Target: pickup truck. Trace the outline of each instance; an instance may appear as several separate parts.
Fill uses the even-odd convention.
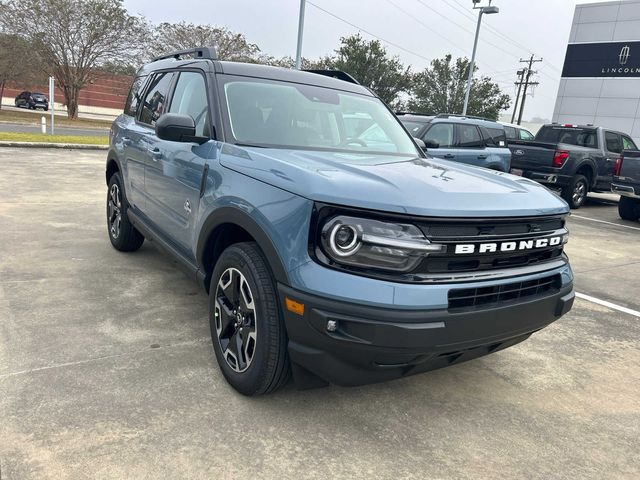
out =
[[[616,165],[614,171],[614,175],[611,189],[613,193],[621,194],[618,207],[620,217],[625,220],[637,221],[640,217],[640,152],[625,150]]]
[[[386,105],[367,88],[335,72],[311,72],[217,60],[214,49],[202,48],[184,52],[171,52],[143,66],[136,75],[123,112],[112,124],[106,167],[106,232],[115,250],[132,253],[149,241],[169,253],[208,294],[212,350],[225,379],[245,396],[263,394],[282,387],[291,374],[299,387],[306,388],[328,384],[355,385],[393,379],[470,360],[517,344],[569,312],[574,299],[572,270],[565,252],[567,204],[534,181],[427,156]],[[132,255],[131,261],[145,263],[148,257]]]
[[[511,173],[535,180],[552,188],[559,188],[563,199],[574,209],[581,208],[589,191],[610,192],[615,164],[625,149],[638,150],[631,137],[623,133],[591,125],[549,124],[540,128],[533,141],[510,140],[509,145],[512,155],[512,166]]]

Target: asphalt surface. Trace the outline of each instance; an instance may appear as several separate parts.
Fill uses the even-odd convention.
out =
[[[109,133],[109,129],[86,128],[64,127],[56,127],[54,124],[54,130],[56,135],[74,135],[87,136],[106,137]],[[17,123],[8,123],[0,122],[0,132],[25,133],[42,133],[41,126]],[[50,133],[50,118],[47,118],[47,133]]]
[[[252,399],[239,396],[226,384],[215,363],[209,336],[206,295],[170,261],[147,242],[137,254],[118,253],[107,239],[105,214],[104,153],[2,148],[0,156],[0,479],[225,478],[409,478],[640,479],[640,318],[578,298],[571,313],[520,345],[474,361],[397,381],[349,389],[335,387],[299,392],[291,385],[275,394]],[[640,257],[640,224],[619,221],[615,205],[605,199],[591,201],[568,221],[572,235],[567,248],[575,270],[578,291],[640,311],[640,280],[637,274]]]

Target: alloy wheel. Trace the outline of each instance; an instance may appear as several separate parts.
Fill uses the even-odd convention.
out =
[[[237,268],[227,268],[221,275],[217,285],[215,295],[215,325],[217,337],[223,357],[229,366],[236,372],[241,373],[247,370],[255,356],[257,332],[256,315],[256,310],[253,293],[245,276]]]
[[[108,203],[108,221],[110,233],[115,240],[120,236],[121,219],[121,208],[122,204],[121,197],[121,193],[118,185],[115,183],[110,187]]]
[[[583,202],[587,192],[587,188],[585,182],[578,181],[574,187],[573,196],[572,196],[574,204],[579,205]]]

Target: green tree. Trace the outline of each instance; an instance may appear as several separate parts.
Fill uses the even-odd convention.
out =
[[[411,78],[410,70],[404,66],[396,56],[392,57],[387,54],[386,50],[378,40],[366,40],[358,34],[341,38],[341,46],[335,51],[336,55],[325,59],[325,64],[332,68],[344,71],[353,76],[359,83],[372,89],[379,97],[393,108],[399,106],[400,102],[399,95],[408,90]]]
[[[260,55],[260,49],[256,44],[248,42],[243,34],[234,32],[224,27],[209,25],[199,25],[182,21],[177,23],[171,23],[165,22],[158,25],[154,28],[149,50],[154,57],[163,53],[178,50],[182,50],[199,47],[215,47],[218,57],[222,60],[245,62],[258,62]]]
[[[42,83],[44,77],[36,66],[38,61],[25,61],[25,57],[34,60],[31,45],[22,37],[15,35],[0,33],[0,101],[2,98],[7,84],[12,84],[21,88],[25,88],[29,85],[36,83]]]
[[[54,76],[63,93],[68,115],[72,119],[77,117],[79,92],[96,76],[99,67],[108,62],[114,63],[131,64],[136,58],[140,58],[146,27],[141,18],[130,15],[125,8],[121,0],[0,0],[0,26],[10,33],[21,36],[31,44],[35,54],[39,56],[41,65],[46,72]]]
[[[441,59],[434,59],[429,67],[422,71],[413,75],[411,93],[411,97],[408,102],[408,109],[413,112],[431,115],[443,113],[459,113],[463,110],[465,87],[468,75],[470,62],[465,58],[458,58],[454,62],[450,54]],[[510,97],[502,92],[498,85],[491,81],[490,77],[473,77],[467,114],[494,119],[498,118],[500,111],[507,109],[510,104]]]

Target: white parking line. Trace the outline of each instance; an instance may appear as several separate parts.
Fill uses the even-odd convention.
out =
[[[640,318],[640,311],[638,311],[631,309],[603,300],[584,294],[576,292],[576,297],[610,308],[615,310],[635,316]]]
[[[589,220],[595,222],[607,224],[616,226],[640,231],[640,227],[635,227],[616,223],[587,217],[582,216],[573,214],[572,215],[571,213],[570,218],[575,218]]]

